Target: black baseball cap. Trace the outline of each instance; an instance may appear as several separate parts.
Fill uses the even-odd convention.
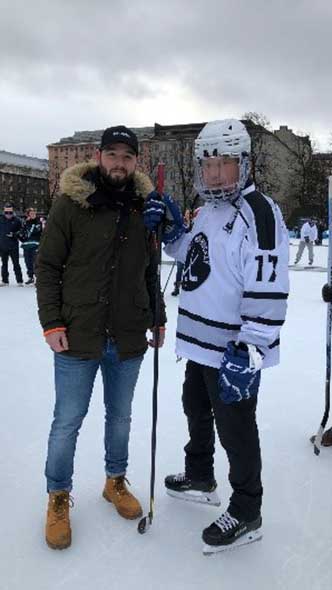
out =
[[[136,134],[130,129],[122,125],[107,128],[103,133],[100,146],[100,151],[111,145],[117,143],[122,143],[126,144],[132,148],[138,156],[138,140]]]

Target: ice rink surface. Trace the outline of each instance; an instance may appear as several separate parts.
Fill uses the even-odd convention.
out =
[[[74,507],[71,512],[73,539],[72,547],[62,552],[49,550],[44,541],[44,522],[47,499],[43,474],[47,439],[54,403],[52,357],[44,342],[37,317],[34,287],[17,288],[14,284],[0,290],[1,359],[0,384],[0,467],[1,479],[0,590],[185,590],[203,588],[207,590],[332,590],[332,449],[323,449],[319,457],[315,457],[308,437],[316,432],[322,417],[324,404],[326,307],[321,298],[321,289],[326,279],[325,273],[312,271],[290,272],[291,290],[287,320],[281,336],[281,365],[264,373],[260,393],[258,416],[262,450],[264,491],[263,516],[264,537],[262,541],[211,558],[202,555],[201,531],[226,509],[230,492],[227,476],[228,466],[224,452],[218,443],[215,466],[222,506],[218,508],[177,501],[164,493],[163,480],[165,475],[183,470],[183,447],[187,439],[186,422],[181,409],[181,388],[185,361],[176,363],[174,344],[178,298],[170,296],[174,275],[165,294],[169,318],[166,344],[161,353],[155,515],[153,527],[142,537],[137,532],[137,523],[123,520],[101,495],[104,482],[103,461],[103,410],[101,380],[97,379],[89,412],[79,437],[75,466]],[[145,357],[135,395],[128,476],[134,492],[141,501],[147,514],[149,495],[152,370],[152,351]],[[326,267],[327,247],[315,247],[315,264]],[[163,284],[171,267],[163,264]],[[290,261],[294,262],[296,245],[291,245]]]

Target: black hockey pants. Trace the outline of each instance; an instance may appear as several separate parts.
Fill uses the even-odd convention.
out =
[[[8,262],[10,257],[12,262],[12,263],[17,283],[22,283],[23,279],[22,272],[19,261],[19,250],[18,246],[7,251],[1,251],[0,253],[2,266],[1,271],[2,280],[5,284],[9,282],[9,277]]]
[[[218,394],[218,370],[213,368],[198,364],[188,360],[186,368],[182,399],[184,412],[187,417],[190,439],[185,448],[185,467],[187,476],[195,480],[208,480],[214,478],[214,445],[215,441],[214,428],[215,423],[220,441],[227,454],[230,466],[229,479],[233,492],[230,499],[229,510],[234,517],[242,517],[248,521],[255,520],[260,513],[262,499],[261,468],[261,457],[258,431],[256,421],[256,413],[257,397],[230,404],[223,403]]]

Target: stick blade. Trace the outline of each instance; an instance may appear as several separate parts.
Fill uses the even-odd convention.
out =
[[[323,433],[323,428],[321,425],[315,437],[313,442],[314,444],[314,454],[317,456],[319,456]]]
[[[145,534],[150,528],[152,524],[153,517],[152,516],[150,512],[148,515],[143,517],[139,522],[137,527],[137,531],[141,534]]]
[[[145,534],[147,531],[149,527],[149,524],[147,516],[145,516],[139,521],[137,529],[138,533],[143,534]]]

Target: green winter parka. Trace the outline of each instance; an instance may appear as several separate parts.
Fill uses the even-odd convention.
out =
[[[66,170],[62,176],[60,184],[61,194],[53,204],[40,245],[36,267],[38,308],[40,321],[44,331],[65,326],[70,348],[65,354],[84,359],[101,358],[107,337],[112,338],[116,344],[120,359],[124,360],[144,354],[147,348],[146,331],[154,326],[154,308],[157,272],[157,254],[149,233],[144,226],[142,210],[131,208],[119,236],[119,211],[108,207],[91,205],[89,198],[96,192],[94,177],[98,172],[97,163],[91,162],[76,165]],[[135,194],[141,201],[154,189],[150,180],[144,173],[135,172],[133,184]],[[166,322],[165,310],[162,302],[160,325]]]

